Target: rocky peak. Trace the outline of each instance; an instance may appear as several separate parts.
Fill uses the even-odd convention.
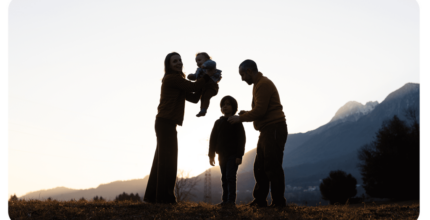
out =
[[[379,104],[377,101],[372,102],[372,101],[367,102],[365,105],[355,101],[352,101],[348,102],[343,106],[336,112],[334,117],[332,118],[330,122],[339,121],[337,120],[348,121],[357,121],[360,117],[369,113]]]

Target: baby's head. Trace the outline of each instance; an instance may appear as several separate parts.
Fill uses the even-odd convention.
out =
[[[227,96],[223,97],[220,103],[221,111],[224,115],[225,116],[231,116],[235,115],[237,111],[238,105],[237,101],[231,96]]]
[[[201,68],[202,64],[208,60],[212,59],[211,58],[206,52],[199,52],[201,53],[197,53],[196,56],[196,62],[198,67]]]

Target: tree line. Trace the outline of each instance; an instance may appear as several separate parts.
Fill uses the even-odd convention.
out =
[[[367,195],[374,198],[385,198],[393,201],[408,200],[415,200],[419,199],[419,149],[420,127],[418,119],[417,110],[413,109],[407,109],[404,114],[406,121],[400,119],[395,115],[390,119],[383,122],[381,128],[377,131],[373,141],[361,147],[358,151],[358,156],[359,162],[358,167],[362,176],[363,186]],[[358,198],[352,198],[357,194],[356,186],[357,182],[355,178],[341,170],[329,172],[329,177],[323,179],[320,185],[320,191],[323,199],[328,201],[332,204],[339,203],[344,204],[349,200]]]

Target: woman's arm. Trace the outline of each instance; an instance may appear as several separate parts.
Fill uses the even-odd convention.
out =
[[[188,81],[177,74],[172,75],[165,79],[166,83],[168,83],[170,87],[171,86],[187,92],[197,92],[204,87],[207,81],[208,83],[211,79],[209,75],[205,74],[203,78],[199,79],[195,82]]]

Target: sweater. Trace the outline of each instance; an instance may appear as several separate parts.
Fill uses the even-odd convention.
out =
[[[238,158],[242,159],[244,154],[246,139],[244,128],[242,123],[231,124],[227,121],[227,117],[221,116],[215,123],[210,136],[209,147],[209,152],[208,156],[212,158],[215,157],[215,153],[219,154],[220,157],[226,157],[234,155]]]
[[[207,75],[200,79],[195,82],[191,82],[185,79],[179,74],[168,74],[164,76],[161,87],[160,98],[160,102],[158,106],[158,112],[156,118],[166,119],[178,125],[182,126],[184,115],[185,102],[186,100],[193,103],[197,103],[200,98],[200,94],[193,94],[193,92],[199,92],[204,86],[205,88],[207,82],[211,81],[211,78]]]
[[[254,127],[255,129],[260,131],[268,125],[283,121],[287,121],[286,120],[280,100],[280,97],[276,87],[272,81],[266,77],[262,75],[262,73],[258,71],[258,75],[254,83],[253,90],[252,110],[244,113],[240,115],[240,122],[249,122],[253,121]]]

